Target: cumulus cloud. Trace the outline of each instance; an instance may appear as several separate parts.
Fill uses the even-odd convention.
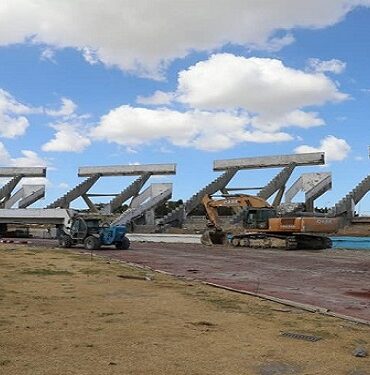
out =
[[[39,113],[42,109],[34,108],[30,107],[21,103],[14,98],[10,93],[0,88],[0,136],[6,138],[14,138],[21,135],[25,134],[26,130],[29,125],[29,121],[24,115],[35,113]]]
[[[0,17],[7,22],[0,22],[0,45],[7,45],[29,41],[57,48],[71,47],[80,51],[89,63],[101,62],[107,65],[149,76],[159,77],[163,68],[173,59],[183,57],[193,51],[211,51],[219,48],[228,43],[263,49],[275,50],[290,43],[295,39],[290,31],[297,27],[314,29],[326,27],[341,21],[346,14],[359,5],[370,5],[369,0],[313,0],[309,1],[297,0],[254,1],[234,0],[231,5],[225,0],[205,0],[197,2],[162,0],[136,1],[134,7],[130,1],[112,0],[105,2],[98,0],[85,1],[81,0],[68,1],[46,0],[31,1],[27,0],[13,0],[2,2]],[[280,32],[278,37],[276,31]]]
[[[340,92],[333,81],[324,75],[304,72],[300,70],[287,67],[281,61],[276,59],[251,57],[247,58],[227,53],[212,55],[208,60],[202,61],[179,73],[178,84],[178,100],[193,107],[205,109],[219,109],[226,108],[230,109],[243,108],[255,113],[283,114],[305,106],[320,105],[332,101],[341,101],[347,98],[346,94]]]
[[[336,137],[332,135],[328,135],[320,141],[320,147],[314,147],[306,145],[302,145],[293,150],[297,153],[319,152],[320,151],[325,152],[325,158],[327,163],[334,161],[341,161],[347,157],[351,149],[350,145],[346,141],[345,139],[336,138]]]
[[[308,70],[320,73],[326,72],[330,72],[335,74],[339,74],[343,72],[344,71],[346,67],[346,63],[342,61],[337,59],[325,60],[321,60],[317,58],[312,58],[308,60]]]
[[[51,126],[56,130],[54,138],[50,140],[42,146],[42,150],[48,152],[74,152],[79,153],[86,149],[91,143],[90,139],[85,135],[84,130],[84,126],[79,123],[58,123]]]
[[[325,121],[319,117],[318,112],[306,112],[301,109],[305,107],[320,106],[328,102],[339,102],[347,99],[348,95],[340,92],[335,83],[322,73],[310,73],[285,66],[280,60],[267,58],[247,58],[226,53],[212,55],[209,59],[200,62],[179,73],[176,96],[177,100],[191,107],[206,110],[233,110],[242,109],[253,115],[252,124],[257,129],[271,132],[279,130],[284,127],[295,126],[305,128],[324,125]]]
[[[179,72],[177,89],[173,92],[156,91],[151,97],[140,97],[136,100],[142,104],[158,105],[156,109],[149,109],[124,105],[114,109],[101,118],[100,124],[92,130],[91,134],[93,138],[128,146],[133,146],[148,143],[160,139],[164,139],[176,146],[193,147],[204,150],[224,150],[243,142],[279,142],[292,140],[292,136],[281,130],[290,127],[308,128],[325,125],[325,121],[319,116],[318,112],[304,111],[305,107],[320,106],[330,102],[339,102],[347,99],[347,95],[339,91],[335,83],[322,73],[310,73],[287,67],[280,60],[254,57],[247,58],[226,53],[212,55],[209,59],[199,62],[185,70]],[[163,107],[164,104],[175,105],[179,103],[186,106],[183,111]]]
[[[63,117],[67,118],[73,116],[77,108],[77,105],[70,99],[63,97],[61,99],[61,106],[60,108],[56,110],[46,109],[45,112],[48,115],[54,117]]]
[[[92,130],[91,135],[94,139],[104,140],[128,146],[133,146],[152,142],[158,140],[165,140],[176,146],[189,147],[210,151],[227,149],[242,142],[271,142],[292,140],[291,136],[285,133],[279,133],[269,134],[259,131],[248,130],[249,119],[247,115],[234,114],[230,112],[213,112],[194,110],[183,112],[172,110],[166,108],[152,109],[141,108],[124,105],[110,111],[110,112],[101,118],[100,124]]]
[[[69,98],[61,97],[61,105],[59,109],[54,110],[46,108],[45,113],[50,116],[58,118],[56,123],[50,125],[50,127],[56,130],[54,137],[42,146],[42,150],[48,152],[74,152],[79,153],[86,149],[91,143],[89,137],[87,136],[85,120],[90,117],[87,115],[79,115],[76,113],[77,105]]]

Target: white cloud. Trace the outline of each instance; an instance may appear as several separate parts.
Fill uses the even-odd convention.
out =
[[[45,112],[48,115],[54,117],[62,117],[66,118],[70,117],[74,115],[77,108],[77,105],[70,99],[63,97],[62,96],[61,101],[62,103],[60,108],[57,110],[46,109]]]
[[[326,27],[341,21],[346,14],[358,5],[370,5],[369,0],[290,0],[256,1],[234,0],[232,4],[223,0],[204,0],[196,2],[163,0],[136,1],[134,7],[131,1],[112,0],[105,2],[98,0],[85,1],[81,0],[68,1],[46,0],[31,1],[27,0],[2,1],[0,17],[0,45],[7,45],[24,42],[28,40],[57,48],[72,47],[82,52],[86,60],[91,63],[101,62],[109,66],[116,66],[124,70],[134,71],[140,74],[158,77],[162,69],[173,59],[183,57],[192,51],[212,51],[228,43],[274,50],[292,42],[293,37],[290,31],[297,27],[313,29]],[[277,29],[283,36],[276,36]]]
[[[249,125],[251,119],[245,114],[235,114],[231,112],[211,112],[195,110],[193,111],[181,112],[164,108],[155,109],[137,108],[124,105],[110,111],[107,115],[102,117],[99,125],[92,130],[91,135],[94,139],[103,140],[127,146],[134,146],[149,143],[158,140],[165,140],[176,146],[189,147],[210,151],[227,149],[242,142],[253,142],[266,143],[292,140],[291,136],[285,133],[268,133],[251,129]]]
[[[272,52],[278,51],[284,47],[293,43],[295,40],[294,36],[290,33],[287,33],[287,34],[281,37],[273,37],[269,39],[264,42],[256,44],[251,43],[251,47],[253,47],[256,49],[260,49]]]
[[[79,123],[58,123],[51,126],[53,128],[57,131],[54,135],[54,138],[49,141],[42,146],[42,150],[48,152],[81,152],[87,148],[91,143],[90,139],[85,135],[84,130],[84,126]]]
[[[46,114],[53,117],[59,117],[63,119],[54,124],[51,124],[50,127],[56,130],[54,137],[42,146],[42,150],[48,152],[81,152],[87,148],[91,143],[90,139],[86,134],[86,127],[84,120],[90,116],[88,115],[77,115],[76,113],[77,105],[70,99],[63,97],[61,99],[61,107],[56,110],[50,110],[52,109],[45,110]]]
[[[178,86],[178,100],[193,107],[204,109],[227,109],[243,108],[251,112],[259,113],[283,114],[305,106],[320,105],[330,101],[341,101],[347,98],[347,95],[340,92],[333,81],[322,74],[307,73],[303,71],[287,67],[279,60],[275,59],[237,56],[226,53],[211,56],[208,60],[202,61],[179,73]]]
[[[295,110],[282,115],[268,114],[262,114],[253,118],[252,119],[252,124],[255,128],[263,130],[272,132],[277,131],[283,128],[290,127],[308,128],[325,125],[325,121],[318,117],[318,113],[314,112],[306,112],[299,110]]]
[[[332,135],[328,135],[320,141],[320,147],[314,147],[306,145],[302,145],[293,150],[297,153],[319,152],[320,151],[325,152],[325,158],[327,163],[334,161],[341,161],[347,157],[351,149],[350,145],[343,139],[337,138]]]
[[[302,110],[306,107],[320,106],[330,102],[337,102],[347,99],[347,95],[339,91],[335,83],[322,73],[310,73],[287,67],[279,60],[263,58],[248,58],[225,53],[212,56],[208,59],[200,62],[179,73],[178,86],[175,92],[156,91],[151,97],[139,97],[137,101],[143,104],[161,105],[168,104],[175,105],[181,103],[188,108],[182,111],[161,107],[150,109],[125,105],[113,109],[101,119],[100,124],[91,131],[91,138],[116,143],[130,147],[148,143],[158,140],[165,140],[176,146],[192,147],[210,151],[227,149],[243,142],[252,142],[263,143],[289,141],[294,138],[281,130],[288,127],[308,128],[325,125],[325,121],[315,112]]]
[[[65,182],[61,182],[60,184],[59,182],[58,188],[63,189],[69,189],[70,185],[69,184]]]
[[[158,90],[154,92],[154,94],[148,97],[138,96],[136,100],[137,103],[145,105],[163,105],[170,104],[174,98],[174,93],[170,92],[165,92]]]
[[[308,69],[315,72],[319,73],[330,72],[335,74],[339,74],[343,72],[344,71],[346,67],[346,63],[342,61],[337,59],[326,60],[321,60],[317,58],[312,58],[308,60]]]
[[[41,111],[40,109],[30,107],[19,102],[8,92],[0,88],[0,136],[6,138],[14,138],[21,135],[25,134],[26,130],[29,125],[29,121],[24,115],[28,114],[37,113]]]
[[[81,50],[84,58],[86,61],[92,65],[98,64],[100,60],[99,59],[98,52],[95,50],[91,48],[87,47],[83,47]]]
[[[5,166],[14,167],[46,167],[50,166],[50,162],[47,160],[39,156],[36,152],[29,150],[22,150],[21,152],[22,156],[18,157],[12,157],[2,142],[0,142],[0,164]],[[47,178],[41,177],[36,177],[34,178],[23,178],[21,181],[20,186],[30,184],[44,184],[48,186],[52,186],[50,182]]]
[[[320,118],[316,112],[306,112],[301,109],[310,106],[319,106],[329,102],[337,102],[346,100],[349,96],[339,91],[335,83],[322,73],[310,73],[285,66],[281,61],[276,59],[237,56],[230,54],[225,53],[213,55],[207,60],[199,62],[185,70],[179,73],[178,84],[176,95],[177,100],[194,108],[210,110],[233,110],[241,108],[253,115],[252,124],[257,129],[273,132],[285,127],[294,126],[305,128],[324,125],[324,120]]]
[[[53,48],[46,47],[42,52],[40,56],[40,59],[43,61],[50,61],[54,63],[56,63],[55,56],[55,50],[51,49]]]

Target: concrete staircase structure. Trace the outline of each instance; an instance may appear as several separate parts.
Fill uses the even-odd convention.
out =
[[[209,194],[213,194],[222,189],[228,184],[238,171],[238,168],[228,168],[225,172],[203,188],[188,199],[184,204],[179,206],[168,214],[163,217],[159,222],[160,225],[169,224],[174,222],[180,225],[182,224],[188,214],[198,206],[201,202],[204,195]]]
[[[7,200],[10,199],[11,195],[12,192],[23,177],[22,175],[18,175],[16,176],[15,176],[3,186],[0,189],[0,194],[1,206],[5,207],[4,206]]]
[[[296,163],[290,163],[290,164],[281,170],[263,189],[261,189],[257,196],[266,200],[268,199],[275,193],[285,186],[293,171],[296,166]]]
[[[332,180],[331,173],[305,173],[300,176],[292,185],[288,190],[285,195],[285,203],[291,203],[293,199],[299,191],[305,192],[305,201],[306,211],[310,212],[314,212],[314,201],[319,197],[332,188]]]
[[[114,198],[103,208],[102,213],[105,214],[110,214],[115,212],[121,208],[122,204],[132,197],[138,195],[140,191],[151,175],[151,173],[144,173]]]
[[[89,189],[97,182],[100,177],[100,173],[89,177],[75,187],[53,202],[49,204],[46,208],[69,208],[71,202],[78,198],[84,194],[86,194]]]
[[[134,198],[131,203],[129,208],[124,212],[113,222],[114,224],[125,225],[132,222],[136,219],[144,215],[149,211],[153,210],[159,205],[165,202],[172,197],[172,193],[173,185],[169,183],[167,184],[152,184],[145,190],[140,194]]]
[[[352,218],[354,215],[354,211],[355,205],[357,205],[364,196],[369,192],[370,188],[370,175],[368,175],[351,191],[336,204],[331,210],[331,214],[335,216],[339,216],[344,215],[348,218]]]
[[[68,208],[73,201],[80,197],[83,199],[91,212],[98,213],[105,215],[109,215],[116,212],[121,208],[122,204],[130,198],[138,195],[140,191],[147,181],[152,175],[171,175],[176,174],[176,164],[137,164],[133,165],[122,165],[100,166],[86,166],[78,168],[78,176],[87,178],[86,179],[62,196],[50,204],[45,208]],[[88,192],[95,183],[101,178],[111,176],[139,176],[136,180],[118,194],[88,194]],[[90,198],[92,196],[115,196],[108,204],[101,204],[102,208],[98,209],[98,206],[93,203]],[[1,175],[1,167],[0,169],[0,177]]]
[[[45,185],[23,185],[20,189],[7,200],[4,205],[4,208],[12,208],[18,201],[18,208],[26,208],[45,196]]]

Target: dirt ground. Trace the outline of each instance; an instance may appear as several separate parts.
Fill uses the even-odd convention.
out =
[[[275,375],[294,374],[336,374],[361,375],[370,374],[370,357],[360,358],[353,356],[353,350],[360,346],[370,351],[370,327],[290,308],[260,299],[210,287],[194,281],[176,278],[131,267],[115,261],[60,250],[11,245],[0,245],[0,375],[115,374],[158,375],[192,374],[196,375],[211,374]],[[281,336],[282,331],[322,337],[319,341],[313,342]]]

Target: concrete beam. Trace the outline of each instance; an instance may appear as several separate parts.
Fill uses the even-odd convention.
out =
[[[78,171],[78,177],[85,177],[94,175],[98,174],[102,176],[124,176],[141,175],[147,173],[154,175],[171,175],[176,174],[176,164],[145,164],[141,165],[127,165],[105,166],[92,166],[80,167]]]
[[[12,208],[15,204],[15,203],[19,201],[19,208],[25,208],[45,196],[45,185],[24,185],[4,203],[4,208]]]
[[[217,160],[214,161],[214,171],[222,171],[230,168],[247,169],[274,168],[277,167],[284,167],[288,166],[292,163],[296,163],[296,166],[315,165],[320,165],[325,164],[324,153],[322,152],[318,152],[316,153],[305,153],[301,154],[281,155],[268,156],[256,157],[233,159]]]
[[[29,177],[46,177],[46,168],[44,167],[0,167],[0,177],[12,177],[16,176]]]
[[[5,203],[6,200],[10,199],[11,195],[12,192],[20,181],[21,181],[22,177],[21,175],[16,175],[18,176],[15,176],[3,186],[0,189],[0,200],[4,200],[1,204]]]
[[[72,210],[60,209],[37,209],[28,208],[24,209],[0,209],[0,223],[5,224],[52,224],[61,225],[59,224],[69,225],[71,219],[74,215],[74,212]]]
[[[331,182],[332,180],[330,172],[322,172],[318,173],[304,173],[294,182],[285,195],[285,203],[291,203],[293,198],[297,195],[300,190],[306,193],[305,200],[309,199],[313,197],[315,199],[331,188]],[[327,190],[321,190],[325,186]],[[321,194],[317,195],[320,190]]]
[[[41,199],[45,197],[45,186],[42,186],[37,190],[31,193],[20,200],[19,203],[18,207],[21,209],[29,207],[31,205]]]

